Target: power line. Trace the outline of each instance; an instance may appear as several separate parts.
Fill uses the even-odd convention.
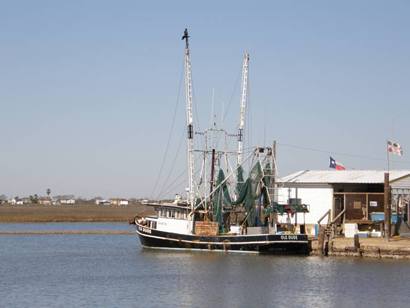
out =
[[[281,146],[293,148],[306,151],[317,152],[323,153],[331,155],[336,155],[349,157],[362,159],[380,161],[386,161],[386,158],[377,157],[373,157],[365,155],[350,153],[342,152],[338,152],[327,150],[309,147],[302,146],[298,145],[283,143],[276,143]],[[399,160],[391,160],[391,162],[396,163],[410,163],[410,161]]]

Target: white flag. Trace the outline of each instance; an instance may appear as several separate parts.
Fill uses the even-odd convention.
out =
[[[400,144],[391,141],[387,141],[387,151],[390,153],[397,154],[395,155],[401,156],[403,155],[403,151],[400,145]]]

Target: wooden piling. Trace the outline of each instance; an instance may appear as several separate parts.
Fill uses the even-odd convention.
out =
[[[356,251],[358,252],[360,249],[360,245],[359,236],[360,235],[356,234],[354,236],[354,246]]]

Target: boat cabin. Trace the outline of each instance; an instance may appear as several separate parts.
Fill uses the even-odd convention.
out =
[[[185,207],[170,205],[172,206],[167,205],[166,206],[162,206],[158,207],[155,209],[158,214],[158,218],[162,218],[183,219],[186,220],[188,216],[188,209]]]
[[[192,233],[193,227],[193,221],[188,219],[190,208],[183,204],[181,205],[172,203],[170,204],[155,204],[155,210],[157,213],[157,217],[147,217],[147,224],[152,228],[161,231],[171,232],[183,234],[188,234]]]

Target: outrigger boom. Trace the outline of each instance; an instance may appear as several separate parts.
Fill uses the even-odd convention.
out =
[[[194,156],[193,158],[194,136],[193,116],[192,107],[192,87],[191,64],[190,60],[189,39],[188,31],[189,30],[185,29],[182,39],[185,40],[186,45],[185,46],[185,86],[186,102],[187,142],[187,149],[188,171],[189,182],[188,193],[188,200],[190,205],[193,210],[194,207],[194,200],[195,196],[194,189]]]

